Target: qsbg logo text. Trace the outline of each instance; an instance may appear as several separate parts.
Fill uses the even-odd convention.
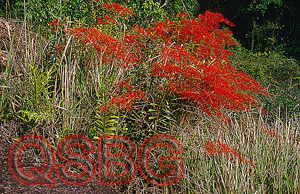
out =
[[[74,185],[82,185],[86,184],[92,180],[98,171],[98,180],[99,184],[110,185],[119,185],[131,182],[136,177],[138,169],[145,180],[151,183],[162,186],[172,184],[180,180],[183,176],[183,159],[179,156],[182,152],[182,148],[179,142],[176,138],[166,135],[157,135],[147,139],[140,147],[136,157],[137,165],[134,159],[135,155],[135,146],[131,140],[124,136],[108,135],[100,136],[98,140],[98,149],[96,149],[93,143],[89,138],[79,135],[71,135],[64,138],[59,142],[56,151],[52,146],[45,138],[37,135],[26,135],[15,141],[10,150],[8,159],[10,171],[16,180],[27,185],[34,185],[43,184],[49,187],[55,187],[56,181],[53,177],[54,170],[63,183]],[[34,147],[39,149],[43,156],[43,163],[42,167],[32,166],[28,172],[23,170],[21,164],[21,153],[29,147]],[[167,149],[169,154],[158,158],[158,166],[166,172],[163,173],[155,172],[150,158],[154,150],[162,147]],[[69,167],[70,165],[78,167],[82,169],[80,173],[71,171]],[[97,166],[90,156],[94,156],[97,152]],[[83,150],[80,153],[74,151],[75,148]],[[56,165],[56,159],[61,162]]]

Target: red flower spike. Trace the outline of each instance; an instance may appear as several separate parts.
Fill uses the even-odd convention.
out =
[[[115,108],[119,110],[129,110],[133,108],[134,104],[137,100],[143,99],[146,101],[148,100],[144,97],[145,93],[142,91],[138,89],[134,89],[131,85],[124,81],[116,84],[114,84],[114,86],[123,88],[123,89],[127,90],[127,91],[119,95],[114,95],[108,103],[110,106],[111,107],[101,105],[100,107],[102,111],[106,111],[110,109]]]
[[[55,19],[50,22],[48,24],[50,28],[50,30],[54,32],[57,31],[58,24],[59,20],[57,19]]]
[[[229,159],[238,159],[245,163],[247,163],[253,166],[254,166],[252,162],[243,158],[238,152],[230,147],[224,143],[219,142],[221,141],[216,140],[215,143],[210,141],[205,142],[204,146],[208,153],[212,156],[217,153],[219,154],[223,154]]]
[[[112,11],[117,14],[119,14],[124,17],[128,17],[137,16],[137,15],[133,13],[130,9],[126,8],[121,5],[117,3],[108,4],[105,3],[104,2],[103,7],[108,9]]]
[[[70,30],[69,34],[72,34],[77,37],[89,48],[93,48],[98,52],[100,56],[104,56],[102,58],[102,63],[114,62],[113,63],[113,65],[122,66],[126,68],[130,66],[131,65],[133,65],[139,61],[136,56],[135,53],[132,52],[130,48],[123,44],[119,41],[115,40],[112,36],[106,34],[100,31],[95,28],[84,28],[80,27],[82,28],[77,28]]]
[[[98,17],[96,23],[99,24],[103,25],[107,25],[108,23],[100,17]]]
[[[267,134],[271,136],[280,138],[282,136],[270,130],[263,129],[263,131]]]

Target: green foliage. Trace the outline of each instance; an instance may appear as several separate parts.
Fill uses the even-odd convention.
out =
[[[116,131],[119,118],[117,117],[119,116],[113,116],[103,115],[101,111],[97,111],[94,125],[89,132],[89,134],[90,138],[94,138],[100,135],[116,135]]]
[[[11,103],[11,95],[8,89],[6,88],[11,88],[9,82],[9,81],[13,67],[12,62],[12,50],[15,37],[15,33],[14,33],[11,41],[10,46],[7,63],[5,70],[5,72],[4,79],[0,80],[2,81],[0,82],[3,88],[2,93],[1,91],[0,108],[0,119],[6,115],[7,116],[5,113],[7,108],[8,108],[9,103]],[[1,60],[2,60],[2,56],[0,59]],[[2,61],[1,62],[2,64]]]
[[[142,8],[143,12],[141,14],[146,16],[147,17],[155,17],[157,19],[161,19],[159,18],[163,19],[166,18],[166,14],[168,14],[162,9],[160,9],[160,4],[159,2],[155,2],[152,0],[145,0],[143,4],[142,3]]]
[[[95,113],[95,117],[93,126],[91,130],[89,132],[90,137],[93,137],[101,135],[112,135],[117,134],[118,127],[119,121],[119,117],[117,111],[115,112],[109,112],[105,110],[105,108],[101,111],[99,107],[103,107],[107,105],[110,99],[110,94],[107,92],[111,91],[116,80],[118,75],[118,72],[114,69],[110,69],[108,64],[100,63],[99,66],[95,66],[94,68],[96,75],[96,79],[94,82],[94,91],[96,92],[97,102]]]
[[[282,0],[261,0],[259,1],[250,3],[248,8],[247,11],[252,12],[258,12],[262,14],[263,15],[265,14],[268,8],[268,6],[270,6],[272,4],[276,6],[280,6],[284,3],[283,2]]]
[[[52,96],[53,91],[51,83],[52,75],[54,72],[53,67],[43,71],[37,66],[28,64],[27,63],[29,71],[25,81],[22,83],[26,90],[20,91],[20,95],[17,96],[22,103],[19,107],[19,118],[26,122],[35,122],[49,120],[54,122],[54,116],[55,110],[52,106],[53,94]]]
[[[5,0],[0,0],[0,8],[1,6],[0,13],[0,17],[5,17],[6,13],[5,14],[5,9],[6,5],[5,7],[6,3]]]
[[[138,108],[132,111],[125,115],[125,125],[128,130],[122,132],[125,135],[131,137],[131,139],[137,142],[143,142],[148,138],[158,134],[170,133],[175,126],[177,126],[176,115],[178,108],[174,103],[174,95],[166,95],[166,91],[162,91],[162,92],[153,98],[155,102],[148,104],[143,104]]]
[[[174,0],[169,2],[165,9],[170,13],[175,14],[179,13],[180,12],[188,13],[191,16],[197,16],[198,11],[199,12],[201,4],[198,3],[198,1],[190,0]]]
[[[43,34],[48,30],[48,23],[52,20],[58,18],[63,19],[69,16],[71,21],[78,21],[82,22],[86,24],[91,24],[95,22],[95,13],[94,8],[98,3],[91,0],[75,0],[67,1],[45,0],[28,0],[30,1],[25,1],[26,3],[24,7],[24,1],[11,1],[11,6],[9,11],[10,17],[15,18],[24,19],[25,15],[28,20],[36,26],[40,27]],[[0,16],[3,15],[6,10],[0,8]],[[0,5],[5,4],[0,1]]]
[[[22,6],[22,0],[0,0],[0,17],[9,18],[22,18],[24,15],[24,6]]]
[[[163,20],[167,18],[169,13],[163,8],[166,5],[159,4],[161,3],[155,0],[146,0],[144,1],[137,0],[133,1],[126,1],[127,7],[131,8],[131,9],[138,17],[133,18],[129,19],[132,21],[132,24],[136,23],[142,26],[144,25],[145,26],[149,25],[151,22],[156,21]]]
[[[247,50],[241,47],[237,47],[239,48],[233,49],[233,56],[231,57],[231,61],[234,66],[240,70],[250,75],[268,89],[270,96],[269,98],[261,96],[260,98],[265,105],[265,109],[270,113],[275,114],[274,110],[281,106],[283,111],[282,114],[290,116],[295,113],[299,114],[300,110],[300,66],[298,62],[294,59],[288,58],[281,54],[276,52],[266,53],[267,52],[261,53],[254,53]]]
[[[139,23],[144,23],[148,24],[151,21],[155,21],[162,20],[175,17],[179,12],[183,12],[187,13],[191,16],[196,16],[198,11],[200,7],[197,1],[189,0],[173,0],[169,1],[147,0],[143,1],[138,0],[134,1],[128,1],[129,7],[132,7],[135,12],[138,15]]]

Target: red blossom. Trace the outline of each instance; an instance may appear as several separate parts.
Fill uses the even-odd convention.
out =
[[[129,9],[117,3],[108,4],[104,3],[103,6],[105,8],[109,9],[114,12],[114,13],[119,14],[124,17],[129,17],[136,16],[136,14],[135,14]]]
[[[181,12],[179,13],[175,16],[180,18],[184,17],[188,18],[189,16],[187,13],[183,13]]]
[[[55,49],[59,52],[57,53],[61,54],[61,52],[63,49],[61,45],[57,45],[59,46],[55,46]]]
[[[100,17],[98,17],[96,23],[99,24],[103,25],[107,25],[108,23]]]
[[[214,142],[209,141],[205,142],[204,146],[206,150],[207,150],[209,154],[213,156],[217,153],[220,154],[224,154],[227,158],[232,159],[240,159],[242,162],[250,164],[253,166],[254,166],[252,162],[243,158],[240,153],[235,150],[227,145],[228,144],[222,143],[221,142],[217,140]]]
[[[278,134],[273,131],[265,129],[262,130],[267,134],[271,136],[280,138],[282,136]]]
[[[57,19],[55,19],[48,23],[49,27],[50,25],[50,30],[53,31],[57,31],[58,24],[59,20]]]
[[[109,101],[110,105],[111,105],[115,104],[117,107],[117,109],[123,110],[127,109],[131,109],[136,101],[140,99],[142,99],[146,100],[144,96],[145,94],[144,92],[138,89],[134,89],[131,85],[126,82],[121,82],[117,85],[120,87],[125,87],[127,91],[121,94],[122,95],[115,96]]]
[[[82,28],[76,28],[69,31],[69,33],[70,33],[81,39],[82,42],[89,48],[93,48],[98,52],[101,57],[102,63],[110,63],[113,65],[128,67],[138,62],[136,55],[132,52],[130,48],[125,45],[121,42],[115,39],[111,36],[107,34],[102,32],[95,28],[84,28],[80,27]]]
[[[121,93],[122,94],[112,96],[111,100],[108,101],[107,105],[101,105],[99,108],[100,111],[108,112],[107,111],[112,109],[115,108],[119,110],[129,110],[133,108],[134,104],[137,100],[143,99],[147,101],[147,100],[144,95],[145,95],[145,92],[144,92],[139,89],[134,88],[133,86],[128,83],[124,81],[113,85],[116,87],[117,87],[117,91],[121,90],[122,91],[126,91]]]

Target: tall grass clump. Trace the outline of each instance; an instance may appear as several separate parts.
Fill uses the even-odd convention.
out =
[[[255,113],[243,112],[238,116],[229,116],[232,124],[214,125],[215,122],[209,119],[199,119],[193,124],[189,123],[193,118],[187,117],[185,121],[182,141],[183,145],[186,149],[183,153],[186,162],[185,171],[185,176],[183,180],[185,186],[190,193],[299,193],[299,121],[296,117],[285,121],[278,117],[274,123],[265,123],[261,113]]]

